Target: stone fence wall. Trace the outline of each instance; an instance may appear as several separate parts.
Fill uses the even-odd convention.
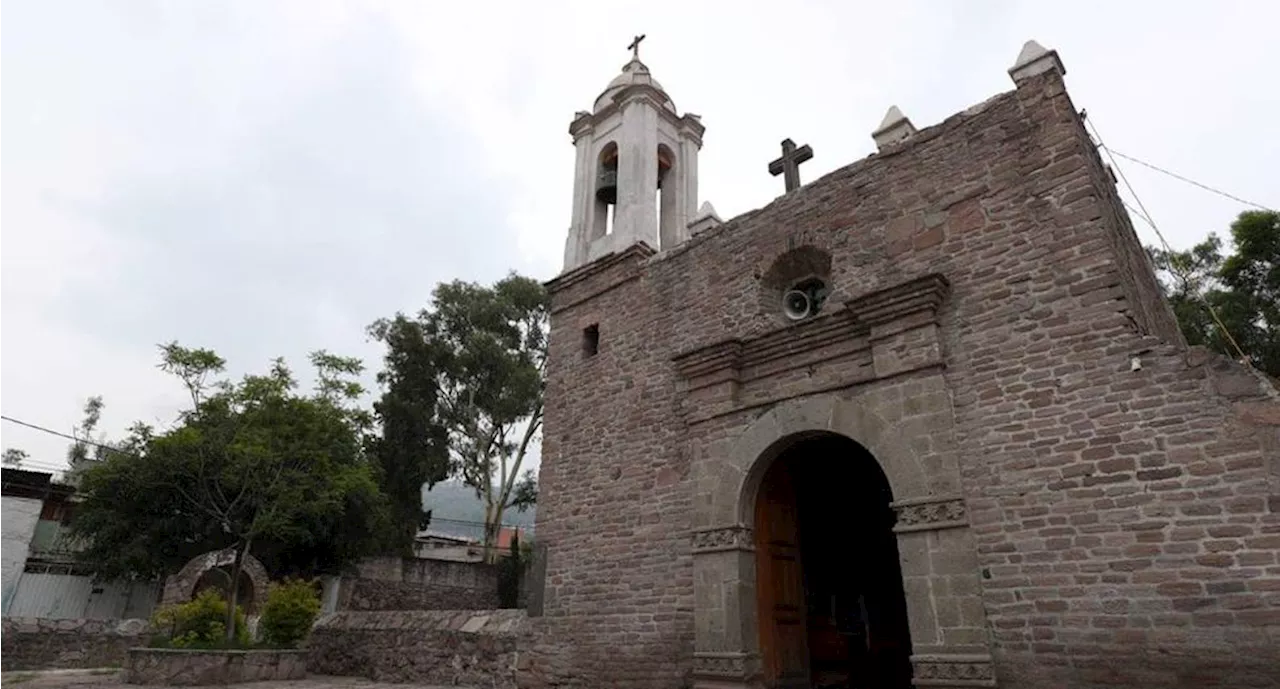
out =
[[[338,581],[338,611],[434,610],[487,609],[499,607],[497,567],[488,564],[409,558],[384,557],[365,560],[358,565],[356,575],[343,577]]]
[[[125,681],[130,684],[146,685],[189,686],[222,685],[262,681],[279,681],[300,679],[306,676],[307,653],[303,650],[272,649],[268,650],[212,650],[133,648],[128,653],[128,663],[125,670]]]
[[[524,613],[515,609],[477,612],[440,611],[344,612],[326,614],[317,623],[308,642],[308,669],[316,674],[358,676],[384,682],[481,686],[497,689],[516,689],[517,641],[525,621]]]
[[[337,612],[320,617],[308,642],[308,671],[315,674],[364,677],[378,681],[427,685],[484,687],[494,689],[583,689],[599,686],[581,671],[581,659],[575,657],[572,629],[548,626],[549,620],[529,620],[522,610],[489,610],[481,611],[437,611]]]
[[[2,654],[4,671],[83,668],[121,667],[125,664],[128,648],[146,644],[151,634],[147,620],[138,619],[112,620],[78,619],[4,618],[2,630]]]

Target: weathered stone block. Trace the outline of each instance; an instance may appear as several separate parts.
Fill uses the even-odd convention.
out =
[[[145,648],[130,648],[124,674],[125,681],[131,684],[179,686],[220,685],[260,681],[300,680],[306,676],[306,650],[200,650]]]
[[[3,621],[2,652],[5,671],[116,667],[124,666],[128,649],[146,642],[150,632],[148,621],[139,619],[115,620],[20,618],[5,617]]]

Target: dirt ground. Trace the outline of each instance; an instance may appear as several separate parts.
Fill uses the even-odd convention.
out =
[[[131,689],[140,685],[125,684],[121,678],[121,671],[114,669],[90,670],[29,672],[5,672],[0,675],[0,685],[17,689]],[[467,689],[456,687],[442,687],[427,685],[381,683],[360,678],[344,677],[312,676],[302,680],[253,682],[242,685],[246,689]],[[152,689],[168,689],[165,687],[147,685]]]

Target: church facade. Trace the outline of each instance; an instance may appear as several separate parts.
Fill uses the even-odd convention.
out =
[[[563,273],[549,283],[552,302],[538,533],[543,550],[534,623],[572,649],[555,661],[562,675],[591,687],[1035,687],[1280,686],[1280,393],[1254,369],[1186,346],[1106,168],[1064,86],[1058,55],[1029,42],[1011,71],[1016,87],[918,132],[895,108],[875,135],[879,151],[725,223],[697,199],[697,156],[704,128],[698,116],[680,114],[637,56],[571,129],[578,147],[574,213]]]

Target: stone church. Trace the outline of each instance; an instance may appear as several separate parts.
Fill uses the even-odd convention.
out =
[[[1064,85],[1064,67],[1057,54],[1029,41],[1009,72],[1015,87],[919,131],[895,107],[872,135],[879,151],[804,185],[795,166],[813,153],[788,140],[769,172],[785,174],[787,192],[759,209],[724,222],[696,196],[703,121],[679,109],[636,55],[569,129],[577,150],[573,208],[563,272],[550,283],[552,307],[538,533],[542,546],[530,623],[568,648],[555,660],[528,653],[580,687],[1280,687],[1280,398],[1275,383],[1247,365],[1186,346],[1104,163]]]

